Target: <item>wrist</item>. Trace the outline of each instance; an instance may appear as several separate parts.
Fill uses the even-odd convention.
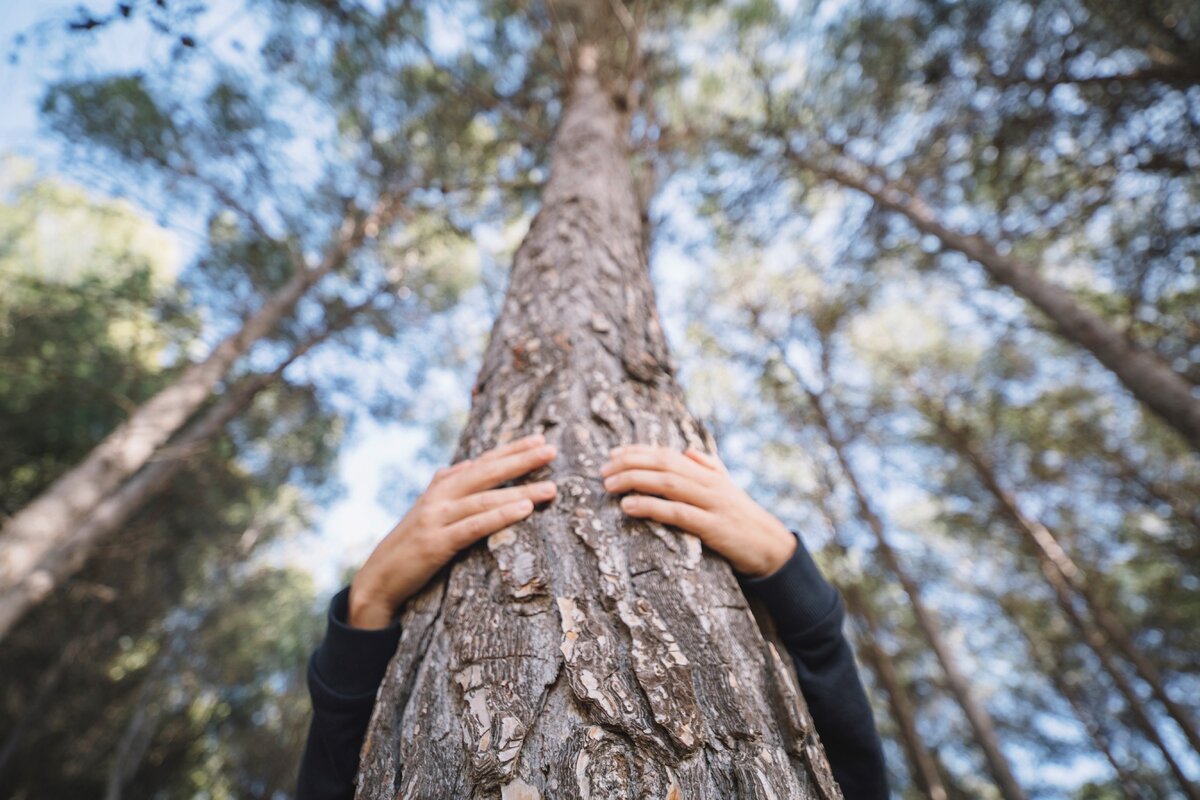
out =
[[[776,519],[772,518],[771,523],[767,525],[764,531],[764,540],[759,563],[749,574],[754,577],[766,577],[776,572],[788,562],[796,551],[798,542],[794,534],[781,522]]]
[[[399,604],[388,599],[373,587],[369,578],[361,572],[352,580],[347,600],[347,623],[350,627],[365,629],[381,629],[389,626]]]

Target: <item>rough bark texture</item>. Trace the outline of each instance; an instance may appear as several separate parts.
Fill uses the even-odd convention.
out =
[[[1135,342],[1099,315],[1079,303],[1070,291],[1044,278],[1033,265],[1003,254],[990,242],[980,236],[963,234],[942,224],[933,210],[918,197],[874,174],[855,174],[845,169],[823,167],[806,158],[789,146],[788,154],[797,165],[822,177],[867,195],[882,208],[902,214],[920,231],[935,236],[946,249],[958,252],[981,265],[993,280],[1010,288],[1045,314],[1063,337],[1091,352],[1096,359],[1113,373],[1139,401],[1180,434],[1193,449],[1200,450],[1200,394],[1195,386],[1165,363],[1154,353]]]
[[[543,205],[514,261],[508,293],[490,339],[456,461],[531,432],[542,432],[560,451],[554,463],[529,478],[553,477],[560,489],[554,503],[465,553],[405,607],[402,640],[382,686],[363,750],[359,799],[532,798],[687,798],[840,798],[799,691],[792,666],[780,647],[765,641],[728,565],[702,548],[697,537],[624,515],[597,475],[610,447],[630,441],[713,451],[711,436],[685,407],[656,311],[625,141],[625,121],[595,77],[584,73],[573,84],[559,131]]]

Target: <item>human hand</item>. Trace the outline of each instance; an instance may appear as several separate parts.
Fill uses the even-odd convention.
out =
[[[535,504],[553,499],[558,487],[550,480],[500,489],[491,488],[545,465],[555,457],[557,450],[538,433],[486,451],[477,457],[438,469],[429,485],[396,527],[380,542],[351,582],[348,604],[348,622],[353,628],[386,628],[398,608],[421,589],[430,578],[458,552],[473,543],[530,515]]]
[[[632,516],[648,518],[683,529],[698,536],[704,544],[726,558],[735,570],[748,576],[766,576],[781,567],[793,554],[797,546],[796,538],[783,523],[760,506],[732,480],[725,466],[718,458],[689,447],[683,454],[663,446],[634,444],[611,449],[610,460],[600,468],[606,490],[613,493],[643,492],[648,494],[629,494],[620,501],[621,509]]]

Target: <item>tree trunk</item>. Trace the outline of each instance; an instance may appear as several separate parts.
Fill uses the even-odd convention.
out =
[[[1139,696],[1132,689],[1113,657],[1113,645],[1132,663],[1136,672],[1150,687],[1152,695],[1162,704],[1190,744],[1200,752],[1200,740],[1187,710],[1169,696],[1161,675],[1136,645],[1122,623],[1086,579],[1082,572],[1046,526],[1023,512],[1012,493],[1003,487],[991,466],[969,439],[967,432],[948,418],[943,408],[930,409],[926,411],[957,453],[971,465],[980,481],[995,500],[1001,512],[1012,524],[1037,559],[1043,575],[1054,592],[1059,607],[1070,620],[1121,690],[1136,717],[1150,727],[1147,734],[1157,745],[1188,796],[1200,800],[1200,790],[1186,778],[1155,727]],[[1083,616],[1076,607],[1073,591],[1082,598],[1091,618]]]
[[[782,363],[809,401],[822,434],[833,453],[841,472],[852,492],[860,517],[872,533],[876,543],[876,552],[886,567],[896,578],[908,599],[915,618],[944,672],[949,689],[963,711],[973,731],[1001,795],[1008,800],[1024,800],[1025,796],[1000,746],[991,715],[975,696],[953,653],[943,637],[940,625],[933,613],[926,607],[918,584],[899,561],[887,538],[883,523],[869,501],[846,454],[845,443],[834,429],[825,406],[825,398],[809,386],[787,358],[783,348],[776,342]]]
[[[859,651],[886,694],[890,710],[908,761],[911,779],[918,789],[932,800],[947,800],[948,794],[933,754],[925,745],[917,728],[916,710],[889,656],[879,644],[883,637],[883,631],[870,600],[857,584],[842,580],[837,585],[851,614],[860,619],[866,628],[865,635],[859,638]],[[824,494],[817,503],[831,532],[830,546],[840,558],[845,559],[849,553]]]
[[[302,268],[232,335],[225,339],[202,361],[187,368],[178,379],[141,405],[129,418],[90,451],[86,456],[14,515],[0,528],[0,594],[6,594],[25,583],[38,583],[38,565],[68,543],[80,521],[106,497],[148,462],[153,453],[181,428],[202,405],[219,382],[253,344],[271,332],[317,281],[343,264],[353,250],[380,225],[381,216],[395,212],[393,203],[384,203],[384,212],[346,220],[334,244],[315,268]]]
[[[1096,748],[1103,753],[1110,765],[1127,800],[1143,800],[1144,796],[1134,775],[1117,757],[1110,740],[1099,720],[1096,709],[1088,702],[1080,691],[1068,681],[1061,666],[1043,646],[1033,636],[1030,623],[1022,619],[1013,603],[1006,602],[1004,598],[996,598],[998,603],[1015,623],[1024,638],[1032,660],[1060,694],[1065,698]]]
[[[362,752],[359,799],[531,798],[840,798],[786,656],[762,635],[726,561],[704,551],[695,536],[625,515],[603,488],[598,470],[613,445],[636,442],[714,450],[711,435],[687,411],[656,311],[626,141],[626,120],[588,65],[594,61],[580,56],[555,141],[552,169],[540,210],[515,258],[507,295],[492,333],[455,460],[532,432],[544,432],[560,456],[535,477],[552,477],[561,488],[552,505],[467,551],[405,606],[402,640],[382,685]]]
[[[819,165],[787,144],[788,157],[798,166],[819,176],[865,194],[881,207],[902,214],[920,231],[935,236],[946,249],[958,252],[981,265],[993,280],[1012,289],[1044,313],[1064,337],[1087,350],[1116,376],[1137,399],[1175,430],[1196,450],[1200,451],[1200,397],[1195,386],[1173,370],[1154,353],[1136,343],[1097,314],[1081,305],[1068,290],[1047,280],[1031,265],[1002,253],[982,236],[962,234],[941,224],[933,210],[920,199],[897,184],[872,173],[863,165],[855,163],[862,175],[846,169]]]
[[[323,331],[298,345],[283,363],[271,372],[251,376],[233,386],[213,405],[185,427],[171,443],[154,454],[140,471],[109,493],[77,523],[57,546],[47,552],[15,582],[0,589],[0,643],[24,615],[48,596],[57,586],[84,566],[98,544],[122,526],[152,499],[164,490],[187,464],[187,456],[203,447],[220,433],[226,425],[245,410],[260,392],[279,381],[287,367],[346,324],[359,312],[374,302],[378,294],[373,294],[368,300],[346,310]]]

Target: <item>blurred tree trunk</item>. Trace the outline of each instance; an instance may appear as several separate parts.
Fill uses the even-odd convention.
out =
[[[221,433],[230,422],[244,411],[259,393],[277,383],[291,364],[347,324],[379,296],[375,293],[364,302],[345,310],[321,332],[296,346],[286,359],[273,371],[247,377],[234,385],[213,405],[189,423],[170,443],[153,454],[142,469],[104,497],[68,531],[66,536],[27,570],[22,578],[0,588],[0,642],[4,639],[18,621],[65,580],[84,566],[97,545],[128,522],[130,518],[167,487],[187,464],[187,456],[206,446]]]
[[[792,148],[785,134],[781,134],[790,159],[799,168],[867,195],[880,207],[903,215],[921,232],[936,237],[944,248],[958,252],[981,265],[993,280],[1010,288],[1045,314],[1062,336],[1087,350],[1117,377],[1138,400],[1181,435],[1193,449],[1200,451],[1200,399],[1193,384],[1173,370],[1154,353],[1135,342],[1096,313],[1080,304],[1068,290],[1044,278],[1034,266],[1007,255],[981,236],[960,233],[942,224],[933,210],[901,183],[886,180],[863,164],[843,158],[853,169],[821,165]]]
[[[1200,790],[1188,780],[1154,725],[1141,699],[1115,661],[1114,646],[1134,667],[1136,673],[1149,685],[1152,695],[1161,703],[1193,748],[1200,752],[1200,738],[1187,710],[1168,694],[1162,676],[1132,639],[1124,625],[1091,585],[1048,527],[1022,511],[1015,496],[1002,486],[992,466],[971,439],[969,432],[963,425],[950,419],[946,410],[928,398],[918,397],[917,405],[935,425],[954,452],[970,465],[980,482],[992,496],[1004,517],[1010,521],[1038,562],[1043,574],[1054,593],[1059,607],[1078,630],[1083,641],[1091,648],[1115,682],[1146,733],[1158,747],[1188,797],[1200,800]],[[1082,598],[1091,617],[1085,617],[1075,606],[1075,594]]]
[[[643,241],[642,205],[634,190],[626,133],[628,124],[590,46],[578,47],[542,206],[515,258],[507,294],[491,335],[455,461],[539,430],[560,450],[555,462],[529,479],[556,479],[559,493],[551,505],[463,554],[405,606],[402,639],[378,696],[362,755],[358,797],[419,800],[450,798],[840,798],[797,685],[791,660],[762,635],[726,561],[703,551],[696,536],[624,516],[597,473],[613,445],[635,442],[715,450],[711,435],[687,411],[658,319]]]
[[[1016,602],[1009,596],[995,599],[1013,621],[1024,639],[1033,662],[1062,696],[1066,699],[1097,750],[1103,753],[1112,768],[1124,795],[1129,800],[1141,800],[1144,796],[1135,777],[1116,755],[1111,741],[1100,722],[1097,710],[1068,679],[1062,666],[1049,651],[1053,649],[1037,639],[1032,632],[1036,625],[1019,612]]]
[[[943,635],[938,620],[925,604],[918,583],[904,567],[889,542],[882,521],[872,506],[847,456],[845,443],[834,427],[827,410],[825,396],[811,388],[787,358],[784,349],[776,342],[781,362],[810,403],[819,430],[832,451],[842,475],[851,490],[860,517],[872,533],[876,543],[876,552],[888,570],[896,577],[909,601],[915,618],[943,669],[949,689],[963,711],[973,731],[998,789],[1006,800],[1023,800],[1025,796],[1000,746],[991,715],[976,697]],[[824,378],[828,386],[830,377],[826,371]]]
[[[932,800],[947,800],[948,794],[934,755],[925,744],[917,728],[916,710],[889,656],[880,645],[884,632],[869,598],[858,583],[844,580],[836,583],[850,612],[865,625],[865,635],[859,638],[858,650],[886,694],[893,719],[908,761],[911,778],[918,789]],[[826,474],[828,490],[822,491],[817,504],[831,532],[830,547],[839,558],[845,560],[849,554],[840,532],[840,528],[828,503],[828,496],[832,489],[832,478]]]
[[[373,214],[348,216],[321,262],[315,268],[299,263],[295,274],[231,335],[217,345],[204,360],[187,368],[178,379],[145,402],[79,462],[10,518],[0,530],[0,597],[29,586],[33,595],[44,595],[53,584],[53,578],[38,567],[46,558],[58,558],[58,551],[68,546],[78,524],[112,492],[147,463],[156,450],[175,434],[211,395],[212,391],[254,343],[267,336],[321,278],[343,265],[351,253],[395,211],[394,203],[386,202]]]

